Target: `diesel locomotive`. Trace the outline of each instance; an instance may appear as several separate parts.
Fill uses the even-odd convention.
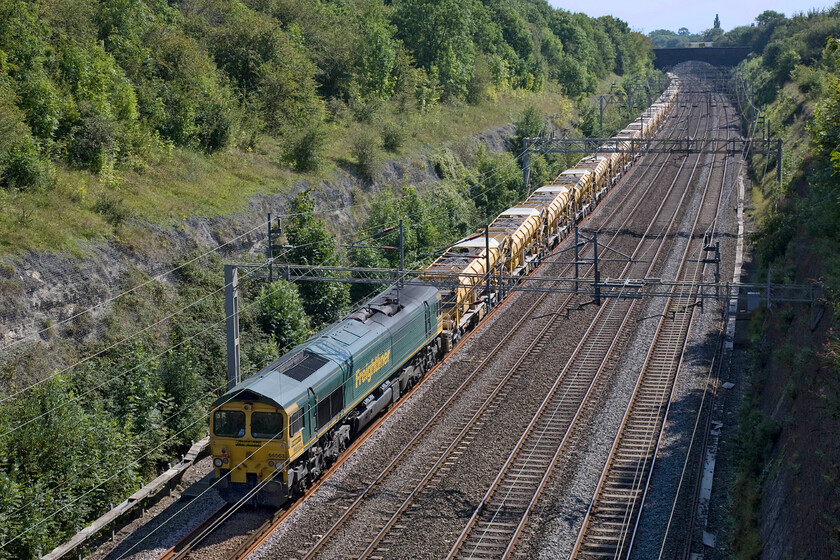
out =
[[[411,388],[440,357],[442,327],[441,298],[437,288],[417,282],[407,282],[400,288],[393,288],[377,296],[343,320],[322,331],[313,339],[297,347],[221,396],[213,405],[211,419],[211,452],[219,483],[217,487],[224,499],[235,502],[260,484],[259,503],[280,505],[291,495],[304,491],[345,448],[352,437],[366,426],[377,414]]]
[[[505,286],[526,275],[591,211],[632,164],[637,155],[614,151],[618,147],[628,147],[631,139],[652,137],[673,109],[680,83],[676,76],[669,74],[670,84],[663,94],[636,120],[604,143],[603,152],[584,157],[571,169],[563,171],[551,183],[536,189],[525,201],[500,213],[487,228],[454,244],[426,267],[419,278],[393,287],[366,302],[361,308],[292,350],[218,398],[212,405],[210,420],[211,452],[217,480],[215,486],[226,501],[234,502],[253,495],[259,503],[279,505],[307,488],[344,450],[352,438],[393,402],[410,389],[457,340],[481,320]],[[443,282],[447,280],[451,288],[438,288]]]

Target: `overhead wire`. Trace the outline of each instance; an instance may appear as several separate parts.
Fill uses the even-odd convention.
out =
[[[179,314],[186,311],[230,286],[229,283],[217,288],[151,324],[137,330],[125,337],[55,372],[23,388],[8,394],[0,398],[0,405],[49,381],[54,378],[66,373],[74,368],[132,340],[149,331]],[[280,258],[295,249],[301,249],[319,243],[320,241],[308,242],[286,250],[274,259]],[[383,223],[359,231],[361,232],[371,231],[387,224]],[[268,262],[253,265],[257,270],[269,266]],[[141,285],[147,285],[154,280],[149,280]],[[253,269],[249,276],[256,273]],[[192,262],[201,257],[197,257]],[[202,255],[206,256],[209,252]],[[122,294],[131,292],[127,291]]]
[[[44,378],[25,387],[0,398],[0,404],[4,403],[92,359],[126,342],[135,338],[188,309],[227,287],[226,285],[202,297],[148,326],[143,328],[99,351],[63,368]],[[265,222],[223,245],[207,252],[195,258],[153,278],[85,311],[78,313],[64,322],[71,320],[91,309],[99,307],[124,295],[131,293],[184,267],[214,252],[218,249],[240,238],[266,226],[268,222]],[[491,172],[482,173],[479,178],[488,179],[500,173],[506,168],[514,164],[523,157],[527,150],[523,150],[503,166],[494,168]],[[356,231],[356,235],[368,232],[387,225],[387,222]],[[486,186],[482,189],[468,198],[474,199],[483,194],[489,187]],[[292,248],[298,249],[321,242],[314,241]],[[426,223],[435,217],[431,215],[416,223],[421,224]],[[287,217],[308,214],[299,212],[281,215]],[[284,253],[275,257],[275,260],[288,253],[293,249],[286,249]],[[327,213],[332,211],[313,212],[319,214]],[[545,123],[541,131],[546,129]]]
[[[148,451],[143,455],[129,462],[126,466],[110,476],[101,481],[95,486],[89,489],[82,494],[72,499],[50,515],[43,518],[31,526],[26,530],[16,535],[11,539],[0,544],[0,546],[5,547],[24,536],[41,524],[47,521],[78,502],[83,498],[101,487],[105,484],[135,465],[139,464],[143,459],[164,448],[170,442],[174,440],[180,435],[194,426],[199,422],[205,421],[207,417],[203,416],[168,438],[160,445]],[[246,309],[251,306],[256,305],[279,289],[279,285],[276,289],[242,308]],[[211,413],[219,409],[222,405],[235,399],[239,393],[232,393],[224,403],[210,410]],[[315,332],[308,340],[313,340],[319,335]],[[278,437],[274,436],[269,442]],[[349,379],[344,382],[349,383]],[[228,320],[226,316],[224,320]]]
[[[101,350],[78,361],[42,379],[23,388],[8,394],[0,398],[0,404],[4,403],[98,356],[144,333],[180,313],[189,309],[198,303],[228,286],[224,286],[183,307],[177,311],[150,325],[141,329]],[[83,311],[79,312],[57,324],[64,324],[92,310],[103,306],[169,275],[213,253],[223,247],[266,226],[268,221],[264,222],[230,241],[204,253],[166,272],[160,274],[146,281]],[[487,172],[479,175],[478,179],[487,179],[496,175],[515,163],[524,156],[525,150],[503,166],[494,168],[491,172]],[[290,217],[308,214],[325,214],[362,205],[360,204],[337,209],[302,213],[289,213],[278,215],[278,217]],[[0,349],[0,351],[7,350],[26,339],[39,335],[49,329],[44,330],[34,333]],[[314,241],[309,243],[296,246],[275,257],[275,260],[288,253],[293,249],[298,249],[319,243],[321,241]],[[384,223],[372,226],[356,231],[355,235],[368,232],[387,225],[385,221]],[[490,187],[486,187],[468,198],[473,199],[484,193]],[[432,219],[432,215],[417,223],[425,223]],[[337,238],[348,237],[349,234],[334,236]],[[55,324],[49,328],[55,328]]]
[[[658,559],[662,558],[673,521],[679,493],[684,481],[690,454],[696,438],[699,423],[704,404],[710,387],[709,383],[714,366],[714,358],[706,377],[700,405],[698,409],[683,467],[681,472],[677,489],[663,536]],[[743,172],[744,165],[749,148],[747,144],[741,154],[741,158],[738,165],[738,172],[735,174],[738,178]],[[754,131],[755,120],[748,126],[747,137],[751,138]],[[739,114],[743,116],[743,109],[736,89],[736,98],[739,104]],[[714,399],[714,393],[711,398]]]
[[[202,497],[225,479],[230,476],[233,471],[244,463],[248,459],[244,459],[243,461],[231,467],[228,471],[218,478],[212,483],[189,503],[185,505],[145,535],[137,542],[119,556],[117,560],[122,559],[139,545],[182,513],[196,500]],[[275,467],[275,471],[273,475],[262,481],[234,504],[234,509],[237,509],[246,503],[260,490],[271,481],[274,476],[286,469],[292,464],[292,459],[286,459],[279,468]],[[283,430],[271,438],[266,440],[255,450],[250,453],[253,454],[262,449],[279,437],[284,433],[286,429],[284,426]],[[312,403],[306,403],[302,409],[308,413],[312,410]],[[401,340],[409,335],[409,333],[404,333],[391,344],[395,345]],[[352,382],[354,378],[347,378],[340,386],[345,386]],[[229,402],[234,399],[229,399],[225,404]],[[213,412],[221,407],[217,407]]]
[[[227,385],[227,380],[220,385],[210,388],[202,395],[193,401],[161,421],[163,425],[176,417],[188,411],[204,399],[212,396]],[[379,290],[378,286],[353,303],[356,304],[366,299]],[[288,344],[278,350],[278,354],[281,356],[294,347],[294,344]],[[21,511],[26,508],[28,504],[24,504],[9,515],[13,515]],[[86,465],[82,466],[82,470],[90,469],[96,461],[92,461]],[[56,486],[51,487],[52,490],[56,490],[64,486],[68,482],[66,481]],[[314,334],[306,340],[310,341],[318,334]],[[266,298],[273,294],[275,290],[266,295]],[[162,445],[154,450],[159,450],[164,446]]]
[[[147,281],[105,301],[85,311],[99,307],[100,307],[140,288],[162,278],[167,275],[178,270],[183,267],[204,257],[242,237],[251,233],[256,230],[265,226],[268,222],[263,222],[263,223],[249,231],[226,243],[216,248],[194,258],[186,263],[184,263],[169,271],[161,274]],[[221,290],[225,288],[223,287],[212,292],[192,302],[180,310],[158,321],[135,334],[139,334],[155,326],[177,314],[193,306]],[[185,343],[192,340],[201,334],[202,334],[211,328],[217,326],[219,322],[218,322],[183,340],[176,344],[169,347],[161,353],[160,353],[150,359],[155,359],[164,355]],[[489,178],[499,173],[506,168],[515,163],[524,156],[527,150],[523,150],[523,152],[517,155],[509,162],[503,166],[494,168],[492,172],[482,174],[480,177]],[[39,419],[55,410],[55,407],[38,416],[29,420],[2,434],[0,434],[0,437],[5,436]],[[44,382],[49,379],[67,371],[66,369],[55,374],[44,380],[42,380],[35,384],[12,395],[10,395],[0,401],[0,403],[7,401],[8,399],[18,395],[27,390]],[[76,401],[93,391],[100,388],[105,384],[102,384],[92,389],[91,389],[71,400],[66,402],[65,404]],[[142,364],[139,365],[124,372],[118,376],[121,377],[130,372],[133,371]],[[474,198],[486,191],[488,187],[485,186],[485,188],[469,198]],[[66,322],[86,312],[84,311],[66,320],[62,321],[62,323]],[[96,356],[91,356],[70,367],[73,367]],[[4,350],[20,342],[20,340],[15,343],[4,348]],[[431,215],[430,217],[418,223],[423,223],[431,219]],[[103,352],[114,347],[112,346],[101,352]],[[376,226],[367,229],[370,230],[375,229]],[[115,344],[120,344],[126,340],[123,340]],[[259,266],[256,270],[259,270],[263,266]],[[545,126],[540,130],[545,130]],[[324,213],[323,211],[315,213]],[[288,217],[290,214],[286,214]],[[112,378],[109,382],[113,380]]]

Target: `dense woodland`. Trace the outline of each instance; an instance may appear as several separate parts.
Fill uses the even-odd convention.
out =
[[[294,179],[343,166],[369,183],[377,183],[383,159],[400,154],[414,127],[456,112],[518,102],[516,131],[506,152],[436,146],[429,158],[440,181],[422,192],[410,184],[383,186],[359,221],[358,240],[404,219],[407,263],[412,267],[525,195],[518,158],[522,138],[546,131],[546,114],[517,100],[550,91],[564,120],[592,134],[598,114],[586,98],[606,79],[619,81],[617,87],[652,87],[650,41],[613,17],[592,18],[551,8],[544,0],[399,0],[392,2],[340,0],[191,0],[180,2],[145,0],[0,0],[0,208],[14,219],[0,226],[0,248],[66,249],[47,237],[28,245],[17,238],[62,227],[39,216],[40,207],[57,203],[68,209],[67,224],[78,216],[93,216],[72,236],[100,238],[136,251],[142,220],[185,218],[143,212],[132,206],[145,197],[156,202],[159,168],[208,168],[232,160],[250,166],[258,184],[269,184],[282,171]],[[165,283],[134,269],[125,275],[121,290],[136,289],[113,303],[102,318],[85,313],[68,322],[44,321],[40,341],[6,356],[0,370],[6,395],[0,403],[0,558],[34,558],[46,552],[125,497],[206,432],[207,405],[226,386],[221,256],[182,255]],[[374,288],[335,284],[259,282],[242,279],[243,372],[250,374],[345,312]],[[292,199],[283,224],[289,263],[395,265],[395,253],[341,247],[354,239],[337,240],[316,205],[316,192],[306,190]],[[213,186],[179,176],[165,187],[186,200]],[[535,185],[568,163],[560,157],[533,157]],[[0,269],[0,290],[19,295],[10,267]],[[631,108],[611,113],[606,133],[630,117]],[[349,144],[349,164],[329,151]],[[395,244],[393,232],[376,237],[377,242]]]
[[[0,186],[6,189],[50,189],[56,164],[100,173],[125,166],[142,166],[170,146],[186,146],[208,152],[234,147],[252,147],[264,133],[282,142],[287,165],[303,170],[316,166],[322,150],[325,120],[351,115],[362,120],[384,100],[394,101],[401,111],[421,110],[437,103],[475,103],[508,89],[541,90],[551,81],[572,97],[593,91],[597,80],[614,70],[619,74],[643,72],[649,62],[649,41],[612,16],[596,19],[557,10],[540,0],[505,2],[405,0],[386,4],[376,1],[265,0],[160,2],[136,0],[3,0],[0,4]]]

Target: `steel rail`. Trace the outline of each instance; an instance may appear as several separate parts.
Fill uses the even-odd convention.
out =
[[[605,353],[599,360],[593,361],[589,355],[579,364],[575,364],[578,354],[572,356],[506,461],[499,473],[450,551],[449,559],[465,549],[470,558],[482,547],[484,553],[478,556],[496,558],[499,550],[504,547],[501,557],[505,558],[510,555],[531,511],[538,499],[566,442],[614,348],[622,333],[635,305],[635,300],[628,304],[609,306],[610,312],[602,325],[602,331],[606,329],[615,312],[621,319],[620,326],[608,329],[612,339],[601,340],[597,337],[590,338],[593,329],[588,331],[578,348],[587,343]],[[659,240],[656,254],[649,264],[648,271],[653,269],[665,244],[666,235],[650,236],[654,222],[663,210],[679,177],[679,171],[673,180],[650,225],[637,246],[634,256],[649,242]],[[582,383],[583,387],[578,387],[578,400],[571,403],[563,403],[573,387],[569,387],[564,391],[557,391],[562,379],[567,384]],[[495,518],[505,507],[518,511],[518,522],[498,523]],[[668,221],[667,232],[671,230],[685,195],[684,190]],[[507,493],[494,510],[488,506],[498,490],[507,487]],[[520,468],[511,481],[505,478],[517,460]],[[471,549],[465,545],[473,532],[478,533]],[[524,444],[535,432],[534,441],[523,453]],[[490,518],[479,518],[486,511],[495,511]],[[621,276],[628,273],[633,264],[628,262]],[[545,414],[550,402],[555,405],[550,415]],[[574,370],[573,365],[577,366],[575,375],[569,381],[569,371]],[[485,546],[482,541],[489,532],[490,543]],[[559,412],[562,418],[559,426],[555,421]],[[550,426],[554,436],[546,438]],[[535,455],[537,464],[529,465]],[[560,394],[560,403],[552,402]],[[693,176],[697,166],[696,162],[692,170]],[[508,499],[514,493],[511,505]],[[539,424],[543,430],[535,430]],[[522,496],[529,500],[524,504]],[[560,410],[566,404],[567,410]],[[522,474],[528,468],[528,473]]]
[[[652,380],[661,388],[668,388],[668,406],[676,381],[676,374],[682,361],[684,350],[693,319],[693,308],[688,301],[682,308],[680,329],[672,328],[670,333],[665,327],[664,317],[660,318],[654,340],[646,356],[645,364],[634,388],[630,403],[625,412],[619,432],[615,439],[592,500],[588,508],[571,557],[585,553],[584,549],[591,550],[593,556],[606,557],[620,556],[633,515],[627,506],[623,512],[620,506],[613,509],[616,515],[620,514],[621,520],[617,521],[614,515],[609,522],[614,534],[618,536],[612,539],[619,543],[612,547],[606,542],[609,537],[601,534],[597,535],[596,544],[587,544],[585,535],[592,534],[589,530],[592,526],[592,518],[598,510],[599,500],[604,494],[609,474],[619,471],[611,468],[618,463],[620,447],[623,435],[629,433],[628,425],[633,421],[633,411],[636,404],[643,402],[643,392],[647,387],[645,383],[651,381],[656,372],[653,367],[654,363],[664,363],[655,361],[656,352],[662,348],[663,340],[667,340],[668,346],[665,350],[671,352],[672,358],[668,365],[668,370],[673,370],[677,352],[680,352],[672,380],[668,378],[664,381],[657,379]],[[661,416],[662,424],[658,424],[650,431],[643,432],[643,436],[649,436],[644,442],[647,446],[645,450],[649,452],[654,436],[658,432],[657,445],[661,440],[663,431],[658,429],[663,425],[668,409],[661,415],[661,407],[664,394],[660,390],[657,416],[648,416],[648,419],[655,418],[655,424]],[[680,266],[680,272],[685,273],[687,260],[694,243],[693,235],[706,206],[701,202]],[[635,493],[640,493],[637,487],[644,475],[638,468],[642,456],[638,455],[632,475],[630,491],[626,495],[629,504]],[[706,201],[709,185],[714,172],[714,155],[712,168],[706,181],[702,201]],[[721,188],[715,208],[715,221],[719,210],[723,189]],[[640,518],[641,504],[635,517],[634,536]],[[642,494],[642,498],[646,495],[652,469],[652,463],[647,478],[647,486]],[[643,468],[647,468],[647,459],[648,455],[644,455],[644,464]],[[674,299],[668,301],[668,308],[672,308]],[[633,452],[627,463],[633,465]],[[677,323],[675,314],[675,322],[668,324],[673,327]],[[680,334],[675,340],[674,333]],[[604,511],[609,511],[609,507],[604,507]],[[618,498],[626,497],[619,493]],[[696,270],[701,267],[695,266],[695,279]],[[635,500],[632,504],[635,510]]]
[[[662,421],[660,433],[656,445],[652,450],[652,458],[640,504],[629,546],[627,551],[632,551],[633,546],[638,529],[645,502],[649,489],[658,453],[665,430],[671,408],[671,399],[670,394],[668,402]],[[711,222],[707,227],[705,233],[710,234],[712,238],[717,236],[718,229],[718,222],[724,194],[726,187],[727,170],[729,162],[728,158],[724,156],[719,192]],[[697,283],[705,275],[707,264],[697,260],[695,264],[695,269],[690,281]],[[687,341],[693,322],[693,313],[691,314],[685,336]],[[682,352],[680,362],[674,374],[674,387],[678,379],[679,369],[683,356]],[[715,155],[707,181],[707,186],[712,181]],[[726,108],[724,104],[724,122],[728,121]],[[683,296],[674,299],[678,301],[688,299]],[[698,253],[702,254],[704,247],[700,246]],[[690,252],[687,246],[685,259]],[[686,300],[686,306],[692,304]],[[697,215],[699,220],[701,212]]]
[[[427,482],[432,479],[437,472],[437,467],[445,463],[450,453],[467,433],[465,428],[453,442],[446,451],[408,495],[400,506],[387,522],[363,553],[361,554],[360,558],[365,558],[372,554],[376,547],[381,541],[390,529],[407,509],[416,495],[421,491]],[[633,215],[645,198],[641,196],[631,211],[625,218],[625,224]],[[472,421],[478,421],[481,411],[479,411],[473,416]],[[591,330],[597,326],[597,320],[593,320],[589,328]],[[649,181],[645,194],[650,190],[653,181]],[[540,333],[535,343],[545,336],[544,333]],[[583,345],[583,340],[578,346],[575,352],[576,354]],[[660,166],[656,174],[657,177],[664,167],[664,166]],[[528,355],[531,351],[532,347],[525,351]],[[599,314],[603,312],[604,306],[599,310]],[[559,378],[555,381],[555,385],[559,382]],[[614,237],[618,235],[619,227]],[[625,264],[625,270],[630,266]],[[611,215],[615,215],[615,210]],[[624,318],[628,317],[625,313]]]
[[[224,515],[230,508],[232,504],[223,504],[206,519],[200,524],[161,555],[157,560],[172,560],[181,556],[184,551],[189,551],[189,545],[212,524]]]
[[[432,422],[444,411],[442,406],[429,421],[400,452],[394,459],[364,491],[345,511],[326,533],[322,535],[303,558],[305,560],[315,557],[344,522],[346,522],[378,483],[382,481],[395,467],[398,462],[408,451],[427,431]],[[471,376],[477,375],[497,352],[503,348],[505,343],[514,333],[536,307],[536,305],[542,302],[547,294],[544,293],[537,302],[526,313],[508,334],[479,366],[473,370]],[[403,512],[412,498],[416,495],[420,488],[416,488],[386,524],[386,528],[379,532],[374,543],[363,552],[362,557],[369,554],[375,544],[379,542],[389,528],[393,526],[399,514]],[[477,419],[486,406],[498,394],[502,387],[510,378],[517,368],[516,364],[503,379],[473,418]],[[458,443],[467,432],[466,428],[461,430],[452,445],[448,446],[446,454],[435,462],[431,472],[435,471],[436,466],[440,466],[450,451],[456,447]],[[537,337],[517,362],[518,366],[539,341],[541,337]],[[543,328],[542,332],[546,332],[554,322],[553,318]],[[649,181],[644,192],[647,193],[652,187],[653,181]],[[458,394],[453,394],[443,406],[447,406]],[[428,476],[423,479],[420,484],[424,485],[432,477]],[[633,208],[635,212],[643,198],[643,195]],[[571,298],[566,298],[560,309],[563,309]],[[609,216],[614,216],[619,210],[620,204]],[[664,164],[656,171],[657,176],[663,170]],[[535,270],[534,274],[538,271],[546,262]],[[624,199],[629,197],[631,193],[627,192]],[[461,386],[456,392],[463,390]],[[616,228],[616,236],[619,229]],[[468,426],[474,424],[472,421]]]
[[[309,489],[304,496],[290,505],[288,509],[278,512],[240,546],[232,557],[246,557],[269,537],[288,515],[327,478],[330,473],[346,460],[350,453],[362,443],[395,409],[391,409],[387,414],[383,415],[360,436],[354,442],[345,454]],[[185,557],[201,541],[219,527],[243,505],[247,500],[243,499],[237,504],[224,507],[206,520],[177,545],[165,553],[164,557],[168,559]],[[440,362],[445,361],[473,335],[474,330],[458,343],[455,349]],[[538,302],[534,304],[533,309],[548,295],[544,294],[538,298]],[[431,376],[427,376],[410,391],[415,390]],[[432,372],[439,367],[440,363],[432,368]]]
[[[241,557],[245,558],[266,540],[273,532],[291,513],[323,484],[370,435],[396,411],[397,406],[388,409],[369,425],[365,429],[348,447],[341,455],[338,460],[329,467],[320,478],[316,479],[307,489],[304,494],[276,514],[270,524],[262,535],[256,535],[251,546],[243,552]],[[218,519],[228,514],[232,508],[250,499],[250,493],[249,497],[234,504],[224,504],[207,518],[200,525],[163,554],[158,560],[176,560],[183,557],[195,548],[197,544],[222,524]],[[465,344],[469,341],[475,331],[471,331],[456,344],[451,352],[447,354],[422,378],[405,395],[406,399],[423,385],[430,378],[432,373],[446,362]],[[206,531],[212,525],[210,532]],[[487,318],[495,312],[494,310]]]

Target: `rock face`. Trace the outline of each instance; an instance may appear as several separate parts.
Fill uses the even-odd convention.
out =
[[[217,251],[224,255],[258,254],[265,250],[266,228],[256,226],[265,222],[267,214],[281,212],[293,196],[311,185],[301,182],[290,191],[280,194],[254,196],[244,212],[218,217],[189,217],[176,226],[169,227],[137,222],[148,234],[142,249],[124,246],[113,241],[89,243],[82,246],[83,257],[57,253],[34,253],[0,259],[0,355],[54,335],[52,326],[88,309],[94,320],[104,312],[110,299],[121,293],[121,282],[127,270],[136,269],[153,276],[164,274],[173,267],[173,261],[192,252]],[[327,220],[336,232],[349,231],[356,227],[358,212],[338,211],[364,202],[354,201],[354,192],[366,193],[366,201],[390,185],[412,184],[422,190],[440,180],[429,157],[392,160],[384,163],[380,180],[375,183],[366,182],[350,170],[339,169],[332,179],[314,187],[318,210],[337,209]],[[506,139],[514,134],[514,125],[506,125],[471,139],[464,144],[484,143],[490,152],[504,151]]]

